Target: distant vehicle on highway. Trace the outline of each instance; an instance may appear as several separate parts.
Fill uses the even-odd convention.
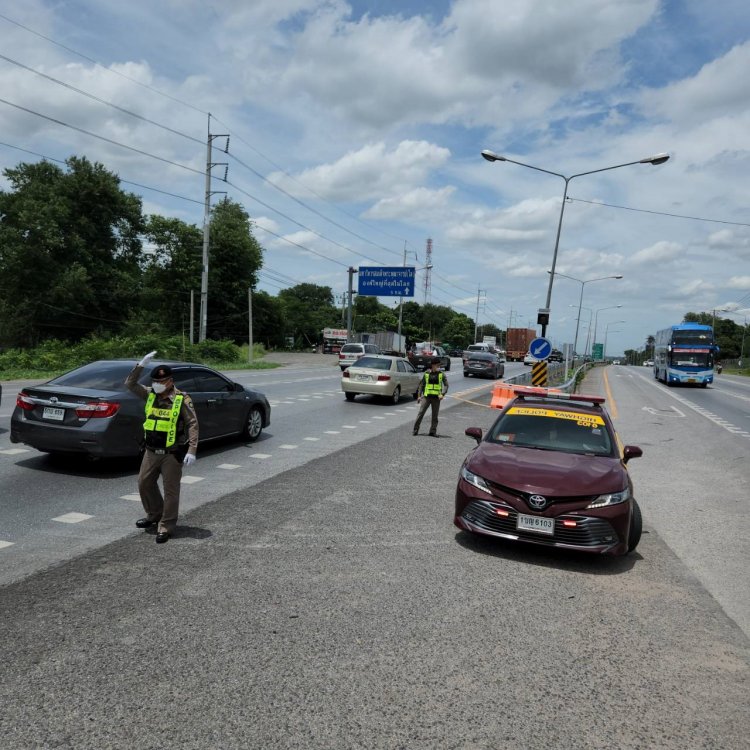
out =
[[[505,360],[503,356],[495,351],[467,351],[463,355],[463,374],[465,378],[471,375],[488,377],[496,379],[504,376],[505,368]]]
[[[659,331],[655,334],[654,355],[654,377],[669,386],[680,385],[698,385],[705,388],[713,382],[714,359],[720,348],[715,345],[713,328],[709,325],[694,323],[681,323]]]
[[[531,366],[538,361],[536,357],[535,357],[529,352],[524,356],[523,360],[523,364],[529,366]]]
[[[451,361],[449,355],[442,347],[431,342],[421,342],[415,344],[412,350],[409,354],[408,358],[412,365],[418,370],[428,370],[433,357],[441,360],[440,368],[446,371],[450,371],[451,367]]]
[[[352,402],[357,395],[365,394],[377,396],[387,399],[394,404],[398,403],[401,397],[408,395],[416,398],[420,380],[422,376],[410,362],[404,358],[384,355],[372,355],[361,358],[342,373],[341,386],[347,400]]]
[[[125,379],[137,362],[133,360],[111,360],[89,363],[40,385],[24,387],[18,395],[11,419],[10,442],[26,444],[41,451],[53,454],[76,454],[102,458],[138,455],[142,451],[145,402],[126,388]],[[203,365],[183,362],[155,361],[151,365],[167,364],[172,368],[175,386],[191,395],[198,418],[201,443],[221,437],[236,435],[253,442],[270,423],[271,408],[264,394],[232,381],[216,371]],[[146,386],[151,384],[150,366],[139,379]]]
[[[448,351],[448,355],[451,357],[462,357],[463,355],[463,350],[457,348],[453,348],[449,350]]]
[[[358,360],[366,355],[376,355],[380,354],[380,350],[375,344],[355,343],[348,343],[341,347],[339,354],[339,366],[342,371]]]
[[[643,366],[648,367],[653,367],[654,365],[654,361],[649,359],[643,362]]]
[[[564,393],[564,399],[542,389],[516,387],[515,392],[485,436],[479,427],[470,427],[464,432],[478,442],[461,467],[455,495],[454,525],[467,532],[510,540],[610,555],[623,555],[635,550],[642,533],[641,512],[633,494],[633,485],[626,466],[628,460],[643,455],[639,446],[625,445],[621,452],[613,424],[603,407],[604,397]]]

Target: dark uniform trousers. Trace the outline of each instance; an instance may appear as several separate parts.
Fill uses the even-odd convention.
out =
[[[138,480],[138,487],[142,503],[148,518],[154,521],[159,521],[157,532],[166,532],[172,534],[175,528],[179,509],[180,483],[182,475],[183,465],[175,453],[158,454],[146,448],[141,465]],[[161,474],[164,491],[163,497],[159,488],[158,479]]]
[[[429,396],[423,396],[420,406],[419,412],[413,427],[413,431],[416,435],[418,431],[427,408],[431,406],[431,422],[429,434],[433,435],[437,433],[438,419],[438,415],[440,407],[440,397],[431,395]]]

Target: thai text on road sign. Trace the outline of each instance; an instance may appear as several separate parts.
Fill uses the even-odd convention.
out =
[[[413,297],[415,284],[415,267],[360,267],[358,275],[358,291],[359,295],[376,296],[398,296]]]

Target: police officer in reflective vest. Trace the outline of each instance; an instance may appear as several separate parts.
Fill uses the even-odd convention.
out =
[[[147,515],[136,522],[136,527],[146,529],[157,526],[156,543],[167,542],[175,528],[179,509],[180,482],[182,477],[183,465],[189,467],[195,462],[199,435],[198,422],[193,403],[189,395],[175,389],[171,368],[167,365],[159,365],[151,371],[152,386],[150,390],[138,382],[143,370],[155,355],[155,350],[143,357],[127,377],[126,382],[128,389],[145,400],[145,417],[143,425],[145,441],[145,450],[138,478],[138,487],[142,503]],[[164,492],[163,497],[158,485],[158,479],[161,474]]]
[[[427,408],[431,406],[431,422],[429,436],[437,437],[438,415],[441,402],[448,390],[448,380],[444,373],[439,368],[442,361],[438,358],[432,358],[430,365],[430,370],[425,372],[419,386],[418,392],[419,412],[413,427],[413,435],[418,435],[420,425]]]

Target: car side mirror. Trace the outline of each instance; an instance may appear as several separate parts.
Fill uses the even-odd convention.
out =
[[[632,458],[640,457],[644,454],[642,450],[639,446],[625,445],[623,451],[623,462],[626,463]]]
[[[481,428],[475,427],[468,427],[465,431],[466,435],[476,440],[477,444],[481,442],[483,434]]]

